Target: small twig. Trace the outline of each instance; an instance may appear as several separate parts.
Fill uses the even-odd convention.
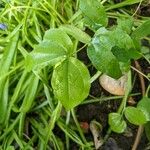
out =
[[[132,16],[132,17],[135,16],[138,11],[139,10],[142,3],[142,0],[141,0],[137,8]]]
[[[139,73],[139,75],[138,73],[140,81],[142,94],[144,97],[145,93],[145,82],[143,77],[142,74]],[[141,72],[142,72],[141,67],[138,62],[139,61],[135,61],[135,67]]]
[[[133,145],[132,150],[136,150],[138,146],[141,139],[142,134],[144,130],[144,127],[141,125],[140,125],[137,132],[135,140]],[[142,94],[144,97],[145,93],[145,84],[144,79],[142,75],[143,74],[138,73],[140,81]],[[142,69],[141,71],[141,67],[138,62],[139,61],[135,61],[135,66],[141,73]]]
[[[135,67],[131,66],[131,68],[139,74],[146,78],[149,82],[150,80],[147,76],[137,69]]]

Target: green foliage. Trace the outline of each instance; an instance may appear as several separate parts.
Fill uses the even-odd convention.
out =
[[[130,18],[118,18],[117,20],[118,24],[118,28],[122,29],[124,31],[128,34],[130,34],[132,30],[133,24],[133,18],[132,17]]]
[[[61,29],[67,33],[68,34],[72,36],[79,41],[83,42],[81,43],[86,43],[87,44],[91,41],[91,37],[89,35],[78,28],[72,25],[63,25],[59,28]]]
[[[44,150],[49,149],[59,150],[64,149],[70,149],[70,143],[76,143],[79,149],[94,149],[93,141],[86,139],[81,129],[76,116],[74,108],[78,105],[88,96],[91,82],[95,81],[101,73],[106,73],[115,78],[119,78],[123,74],[129,71],[130,67],[130,63],[132,59],[137,59],[141,57],[140,50],[140,41],[143,37],[149,40],[149,37],[144,37],[149,35],[149,18],[134,14],[132,18],[128,17],[135,12],[134,7],[131,11],[125,8],[121,10],[122,7],[140,2],[140,0],[128,0],[115,4],[113,0],[108,1],[102,0],[76,0],[78,1],[68,0],[59,1],[53,0],[38,0],[34,1],[30,0],[8,0],[10,1],[3,0],[0,4],[0,23],[1,27],[0,32],[0,119],[0,149],[16,149],[40,149]],[[124,98],[117,113],[110,113],[109,118],[110,127],[114,132],[123,133],[128,123],[124,122],[124,117],[134,124],[144,124],[148,139],[150,139],[150,126],[149,122],[150,116],[149,107],[149,98],[144,98],[138,103],[137,107],[130,110],[126,107],[126,103],[131,87],[129,83],[131,79],[128,75],[129,79],[127,86],[125,96],[102,97],[103,101]],[[84,53],[88,45],[88,54],[93,65],[99,70],[91,79],[88,71],[88,67],[92,68],[90,61],[86,66],[76,57],[81,49]],[[65,140],[57,136],[54,129],[56,123]],[[99,98],[93,99],[81,104],[99,102]],[[148,50],[143,52],[143,57],[149,59]],[[135,115],[143,117],[139,119],[133,116]],[[62,109],[62,104],[67,109]],[[117,25],[113,21],[117,20]],[[148,75],[144,75],[148,80]],[[110,22],[108,24],[108,17]],[[136,93],[131,94],[136,95]]]
[[[26,66],[27,70],[32,69],[43,68],[48,65],[55,66],[54,69],[52,77],[52,89],[53,87],[55,97],[59,100],[60,100],[64,107],[68,110],[76,106],[84,100],[88,95],[90,87],[90,76],[88,71],[85,65],[75,58],[71,57],[73,44],[70,38],[64,31],[68,33],[68,29],[69,29],[69,33],[73,33],[73,36],[80,40],[84,42],[89,42],[90,38],[88,35],[87,35],[82,31],[77,28],[70,26],[64,26],[60,29],[51,29],[47,31],[46,32],[44,36],[43,40],[39,45],[35,46],[34,50],[27,56],[26,62]],[[81,33],[81,36],[76,37],[77,33]],[[74,29],[74,31],[72,30],[70,29]],[[75,37],[74,35],[75,32]]]
[[[80,0],[80,5],[79,7],[83,13],[83,14],[90,24],[102,26],[107,26],[108,20],[105,10],[103,6],[100,2],[97,1],[99,0]]]
[[[132,37],[136,39],[140,39],[150,34],[150,27],[149,29],[150,25],[150,19],[148,20],[143,23],[132,32]]]
[[[108,122],[112,131],[119,133],[125,132],[123,131],[125,130],[127,126],[126,122],[122,119],[122,116],[118,113],[110,113],[109,115]]]
[[[144,97],[143,96],[142,100],[140,100],[137,106],[137,108],[144,112],[145,115],[147,119],[147,121],[150,121],[150,98]]]
[[[63,30],[59,29],[53,28],[55,29],[51,29],[46,31],[44,36],[43,39],[44,41],[48,40],[46,41],[51,41],[56,42],[63,46],[64,47],[68,50],[71,52],[69,53],[72,53],[73,45],[73,44],[69,36],[65,33],[63,29],[61,29]]]
[[[125,113],[124,111],[125,116],[130,123],[137,125],[142,125],[146,123],[147,121],[147,119],[144,113],[142,113],[144,112],[139,109],[134,107],[128,106],[130,107],[126,107],[125,109]]]
[[[78,60],[75,58],[71,57],[56,65],[53,72],[52,81],[52,86],[54,90],[54,93],[57,99],[61,101],[64,107],[68,110],[76,106],[80,103],[88,96],[90,85],[90,77],[87,68]]]
[[[148,20],[143,23],[132,32],[131,37],[133,38],[134,42],[134,43],[136,46],[136,48],[140,50],[141,46],[140,48],[140,39],[141,39],[146,36],[150,34],[150,27],[149,29],[150,23],[150,19]]]
[[[9,71],[11,64],[14,60],[14,56],[17,50],[17,46],[19,38],[19,33],[18,33],[10,39],[10,41],[6,47],[5,47],[3,56],[1,60],[0,61],[0,69],[1,67],[0,73],[0,77],[1,77]],[[6,77],[1,80],[0,81],[0,119],[1,117],[0,122],[0,124],[4,124],[5,119],[7,114],[8,101],[9,97],[8,96],[9,82],[9,78]]]
[[[55,41],[51,41],[50,39],[50,41],[46,40],[47,41],[42,41],[40,44],[35,46],[33,51],[26,57],[26,66],[27,70],[31,71],[29,70],[36,68],[34,69],[39,69],[44,67],[48,65],[54,65],[58,62],[65,58],[65,57],[67,54],[67,49],[60,44]]]
[[[118,26],[114,29],[111,31],[107,30],[104,28],[100,28],[95,34],[90,45],[89,46],[87,50],[88,55],[94,66],[100,71],[114,78],[118,78],[121,77],[122,73],[124,73],[121,64],[120,66],[120,62],[125,66],[128,68],[131,59],[137,59],[141,57],[140,53],[136,50],[134,45],[133,41],[129,35],[124,31],[123,30],[125,27],[124,19],[122,25],[120,19],[119,22],[119,26]],[[127,32],[129,32],[129,30],[127,27]]]

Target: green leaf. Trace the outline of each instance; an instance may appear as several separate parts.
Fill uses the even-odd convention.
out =
[[[45,41],[46,40],[56,42],[60,44],[64,47],[69,51],[72,52],[73,46],[73,44],[70,38],[63,30],[59,29],[49,29],[51,30],[47,30],[45,33],[43,40]]]
[[[144,58],[145,56],[147,60],[150,60],[150,51],[149,47],[145,46],[142,46],[141,49],[141,51],[144,56]]]
[[[133,23],[133,18],[129,17],[131,18],[118,18],[117,20],[118,26],[117,27],[121,29],[127,33],[130,34],[132,29]]]
[[[51,82],[52,84],[52,89],[53,87],[55,97],[59,100],[60,100],[63,105],[67,110],[71,109],[76,106],[80,103],[88,96],[90,87],[90,76],[88,71],[85,65],[75,58],[70,57],[62,62],[57,64],[54,69]]]
[[[130,59],[136,59],[142,56],[140,54],[137,50],[136,52],[133,41],[129,35],[121,29],[119,28],[117,28],[111,31],[109,31],[104,28],[100,28],[95,34],[90,45],[88,46],[87,53],[93,65],[100,71],[112,77],[117,79],[117,78],[121,77],[122,73],[124,73],[123,70],[127,70],[126,68],[130,68],[128,67],[130,64]],[[122,66],[126,67],[125,68],[121,69]]]
[[[140,44],[141,40],[140,39],[150,34],[150,27],[149,29],[150,25],[150,19],[146,21],[142,24],[142,25],[138,27],[132,32],[131,36],[137,49],[140,50],[141,49]]]
[[[107,26],[108,20],[105,10],[103,6],[100,2],[97,1],[99,0],[80,0],[80,4],[79,7],[83,13],[85,17],[86,17],[94,24],[99,24],[103,26]]]
[[[113,41],[114,39],[115,47],[119,47],[116,50],[117,53],[114,53],[116,54],[118,53],[119,54],[118,59],[120,56],[121,53],[122,55],[123,56],[127,58],[125,59],[139,59],[141,57],[141,53],[140,55],[139,51],[136,50],[134,43],[132,39],[125,31],[125,28],[124,30],[118,27],[110,34],[110,37]],[[116,56],[118,55],[114,55]]]
[[[113,54],[119,61],[123,62],[127,62],[131,59],[130,58],[127,53],[125,49],[117,47],[118,46],[114,46],[114,48],[113,46],[111,50]]]
[[[91,45],[88,46],[87,51],[88,56],[90,59],[92,63],[96,68],[97,69],[102,72],[114,78],[119,78],[122,74],[120,68],[119,63],[115,56],[112,54],[111,49],[114,45],[114,42],[111,38],[110,40],[109,33],[111,33],[104,28],[100,28],[97,32],[95,36],[92,41]]]
[[[67,33],[68,34],[72,36],[79,41],[81,41],[83,43],[87,43],[87,44],[91,41],[91,37],[86,33],[84,32],[80,29],[72,25],[64,25],[60,26],[60,28],[61,29]]]
[[[132,34],[132,38],[139,39],[144,38],[142,37],[146,36],[150,34],[150,19],[146,21],[142,24],[142,25],[135,29]]]
[[[127,49],[129,50],[122,48],[118,48],[120,47],[116,46],[111,49],[111,50],[114,56],[116,56],[117,59],[121,62],[127,62],[131,59],[138,59],[142,56],[138,51],[133,48],[134,49]]]
[[[6,118],[8,106],[9,94],[9,80],[7,76],[5,78],[1,78],[1,77],[9,72],[9,70],[13,61],[14,59],[15,61],[15,57],[14,57],[17,50],[18,40],[19,42],[19,32],[17,32],[16,35],[11,38],[9,43],[8,44],[4,49],[4,52],[2,58],[0,60],[0,76],[1,80],[0,81],[0,119],[1,117],[0,121],[0,124],[4,124],[4,122]]]
[[[58,62],[65,58],[67,54],[67,49],[58,43],[53,41],[43,41],[38,45],[36,45],[34,49],[26,58],[26,68],[29,72],[32,69],[42,68],[48,65],[54,65]]]
[[[124,111],[125,116],[130,123],[137,125],[142,125],[146,123],[147,121],[147,119],[144,113],[142,113],[144,112],[139,109],[134,107],[126,107],[125,112]]]
[[[109,116],[108,120],[111,130],[115,132],[120,133],[124,132],[124,130],[125,130],[127,126],[125,121],[123,120],[121,115],[118,113],[110,113]]]
[[[123,48],[127,50],[127,51],[131,49],[134,49],[135,47],[133,41],[129,35],[124,31],[121,29],[117,28],[111,32],[110,33],[109,35],[112,40],[114,41],[116,47],[117,45],[119,48]]]
[[[137,106],[137,108],[144,112],[144,113],[146,116],[148,121],[150,121],[150,98],[145,97],[141,100],[140,100]]]

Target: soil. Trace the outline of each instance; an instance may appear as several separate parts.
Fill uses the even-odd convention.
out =
[[[78,106],[77,110],[77,114],[79,122],[85,122],[89,124],[92,120],[95,120],[102,124],[103,128],[102,134],[103,138],[106,134],[109,127],[108,124],[108,114],[111,112],[116,112],[118,108],[121,101],[122,100],[115,100],[113,101],[108,101],[101,104],[100,103],[96,103],[83,105]],[[138,127],[139,126],[130,125],[132,124],[128,123],[128,129],[125,133],[121,134],[117,134],[112,132],[109,138],[106,142],[100,149],[101,150],[130,150],[134,142]],[[94,97],[99,98],[97,97],[104,96],[110,96],[110,94],[103,89],[100,85],[98,79],[92,83],[89,98]],[[78,54],[78,58],[84,62],[85,64],[89,66],[89,70],[91,74],[91,77],[96,71],[96,69],[89,64],[91,64],[89,59],[88,58],[86,53],[85,50],[81,50]],[[138,76],[138,74],[133,71],[132,72],[133,80],[135,77],[134,87],[132,93],[141,93],[141,89],[140,82]],[[142,59],[138,60],[138,61],[142,69],[143,73],[150,73],[150,69],[149,65],[146,60]],[[146,137],[145,133],[143,133],[140,143],[138,147],[138,150],[143,150],[147,147],[148,141]],[[86,134],[87,139],[89,139],[93,140],[92,133],[88,130]],[[136,102],[140,100],[142,96],[143,95],[141,95],[133,97]],[[74,143],[72,149],[76,150],[77,148]],[[145,80],[145,84],[147,88],[148,83],[149,84],[147,80]],[[149,45],[145,45],[149,47],[150,47]],[[131,64],[134,65],[134,62]]]
[[[89,125],[90,121],[95,120],[102,124],[103,128],[102,134],[103,138],[105,136],[109,126],[108,125],[108,114],[111,112],[116,112],[118,108],[121,101],[122,100],[116,100],[112,101],[108,101],[101,104],[99,103],[89,104],[78,106],[77,110],[77,114],[79,122],[87,122]],[[112,132],[108,140],[107,141],[104,146],[102,146],[100,150],[130,150],[135,139],[135,137],[137,132],[138,126],[130,125],[132,124],[128,123],[128,132],[123,134],[117,134]],[[90,94],[91,95],[95,97],[99,97],[103,95],[107,96],[111,95],[110,94],[103,90],[101,86],[100,88],[99,81],[97,80],[93,83],[92,84]],[[148,143],[148,141],[146,138],[145,134],[143,134],[139,145],[138,150],[144,150]],[[134,92],[139,92],[142,90],[140,89],[139,80],[135,86]],[[140,60],[140,63],[142,63],[143,69],[148,66],[147,65],[144,60]],[[90,131],[87,132],[86,137],[90,139],[93,138]],[[136,101],[140,99],[142,97],[140,96],[135,96],[134,98]]]

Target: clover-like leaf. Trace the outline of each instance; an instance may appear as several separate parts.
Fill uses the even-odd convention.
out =
[[[66,57],[67,53],[67,49],[58,43],[53,41],[42,41],[40,44],[35,46],[34,50],[30,53],[29,54],[26,58],[26,69],[29,71],[36,68],[42,68],[48,65],[54,65],[58,62]]]
[[[86,33],[80,29],[72,25],[64,25],[60,26],[60,28],[61,29],[65,32],[73,37],[77,40],[83,42],[81,43],[86,43],[87,44],[91,41],[91,37]]]
[[[46,31],[44,36],[43,39],[44,41],[49,40],[47,41],[52,41],[56,42],[60,44],[68,50],[68,52],[72,53],[73,48],[73,44],[70,38],[62,29],[54,28],[55,29],[50,29]]]
[[[131,59],[136,59],[141,57],[141,54],[137,51],[135,49],[133,41],[129,35],[120,28],[117,28],[111,31],[106,30],[103,26],[103,28],[98,29],[94,36],[92,40],[91,44],[89,44],[87,51],[88,56],[90,59],[93,65],[100,71],[112,77],[117,79],[122,76],[121,75],[129,70],[130,62]]]
[[[120,133],[124,132],[124,130],[125,130],[127,126],[125,121],[123,120],[121,115],[118,113],[110,113],[109,115],[109,119],[108,120],[111,130],[115,132]]]
[[[88,71],[85,65],[77,59],[72,57],[66,59],[62,62],[57,64],[54,69],[51,82],[52,84],[52,89],[53,87],[55,97],[59,100],[60,100],[64,107],[68,110],[76,106],[84,100],[88,95],[90,87],[90,76]]]
[[[98,70],[103,72],[104,73],[114,78],[119,78],[122,74],[120,68],[119,63],[117,59],[113,54],[111,51],[111,49],[114,45],[114,41],[109,37],[109,31],[108,31],[104,28],[100,28],[97,32],[95,37],[93,39],[91,45],[88,46],[87,52],[88,56],[93,64]]]
[[[145,114],[143,113],[144,112],[139,109],[134,107],[128,106],[130,107],[126,107],[125,112],[124,111],[125,116],[130,123],[137,125],[142,125],[146,123],[147,122],[147,118]]]
[[[143,111],[147,117],[147,120],[150,121],[150,98],[147,97],[143,97],[142,100],[140,100],[137,106],[137,108]]]
[[[80,0],[80,5],[79,7],[83,13],[86,18],[90,20],[89,21],[93,23],[94,24],[99,24],[103,26],[107,26],[108,20],[105,10],[103,6],[100,2],[97,1],[99,0]]]

